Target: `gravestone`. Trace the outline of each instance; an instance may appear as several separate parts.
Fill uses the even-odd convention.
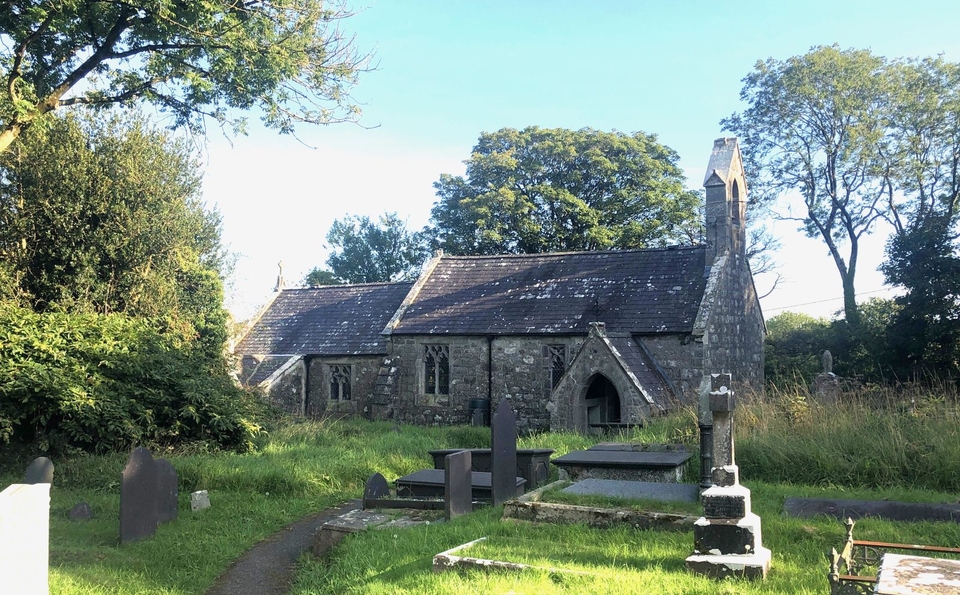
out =
[[[158,524],[158,476],[156,464],[149,450],[143,447],[137,447],[131,453],[121,475],[120,498],[120,544],[130,543],[154,535]]]
[[[499,401],[496,412],[491,423],[491,458],[492,505],[496,506],[503,503],[517,495],[517,441],[516,416],[508,400],[504,398]]]
[[[28,485],[43,483],[52,484],[54,470],[54,466],[51,460],[46,457],[38,457],[27,467],[23,484],[30,484]]]
[[[0,493],[0,592],[21,595],[47,595],[48,591],[50,483],[40,482],[33,484],[12,484]]]
[[[374,473],[366,483],[363,498],[363,508],[376,507],[372,501],[384,498],[390,496],[390,491],[388,483],[382,474],[378,473]]]
[[[472,459],[470,450],[464,450],[445,456],[444,492],[445,514],[448,520],[458,516],[472,512]]]
[[[816,376],[814,380],[812,393],[815,400],[824,404],[838,402],[840,395],[840,378],[833,373],[833,360],[832,355],[829,350],[825,350],[822,356],[822,372]]]
[[[83,521],[92,519],[94,516],[93,510],[89,504],[85,502],[80,502],[71,509],[68,514],[68,518],[73,521]]]
[[[161,524],[178,519],[178,477],[174,467],[167,459],[156,459],[155,462],[157,474],[158,513],[158,523]]]
[[[764,579],[770,567],[771,551],[761,545],[761,520],[751,509],[750,491],[739,483],[739,472],[735,462],[733,415],[736,405],[730,374],[713,374],[711,378],[709,405],[712,416],[713,467],[711,471],[712,486],[703,491],[701,497],[705,514],[694,524],[694,554],[685,559],[687,567],[694,572],[717,578],[732,576]]]
[[[191,510],[195,512],[207,509],[211,507],[207,490],[202,490],[191,493]]]

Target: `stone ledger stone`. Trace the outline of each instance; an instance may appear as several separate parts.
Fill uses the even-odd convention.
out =
[[[127,544],[154,535],[158,525],[158,484],[156,464],[149,450],[143,447],[137,447],[131,453],[121,475],[120,498],[120,543]]]
[[[49,535],[49,483],[12,484],[0,493],[0,591],[14,593],[18,595],[48,595]]]

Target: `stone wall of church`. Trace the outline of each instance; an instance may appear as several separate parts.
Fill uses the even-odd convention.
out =
[[[267,391],[268,400],[271,405],[280,409],[286,413],[297,416],[303,414],[303,395],[304,373],[305,369],[302,357],[270,385]]]
[[[763,346],[765,327],[751,276],[744,256],[731,255],[721,273],[720,287],[705,325],[703,338],[704,350],[703,365],[705,374],[730,372],[733,376],[734,384],[741,390],[763,390],[763,375],[764,361]]]
[[[689,334],[675,334],[671,335],[645,335],[640,337],[643,343],[660,366],[668,380],[679,393],[679,397],[683,403],[692,404],[697,403],[699,388],[703,371],[704,345],[700,339]]]
[[[368,418],[370,404],[369,399],[374,390],[380,365],[384,356],[351,356],[349,357],[311,357],[307,363],[308,375],[306,386],[307,397],[304,414],[311,417],[320,417],[328,415],[360,415]],[[350,399],[332,399],[331,376],[331,366],[349,366],[350,376]]]
[[[548,345],[567,345],[567,364],[585,337],[502,337],[442,336],[427,337],[394,335],[391,339],[391,355],[401,363],[395,419],[408,423],[427,425],[465,424],[470,422],[470,400],[491,398],[490,409],[494,411],[501,398],[508,398],[517,414],[518,430],[523,433],[549,429],[549,415],[546,408],[550,392],[550,360],[544,348]],[[450,375],[448,395],[428,394],[424,391],[424,354],[427,345],[442,345],[448,349]]]

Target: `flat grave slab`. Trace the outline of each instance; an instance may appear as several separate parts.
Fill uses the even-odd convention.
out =
[[[574,483],[560,492],[578,495],[593,495],[624,498],[697,503],[699,496],[699,486],[691,484],[613,480],[590,478]]]
[[[579,481],[589,478],[678,483],[682,473],[682,467],[693,455],[688,452],[665,452],[602,450],[574,451],[550,462],[560,468],[562,479],[564,474],[572,481]]]
[[[397,498],[436,498],[440,499],[444,498],[445,480],[444,470],[440,469],[424,469],[402,477],[396,480]],[[492,486],[491,473],[485,472],[471,472],[471,484],[473,501],[490,501],[492,497]],[[517,494],[522,493],[525,482],[524,478],[516,477]]]
[[[687,448],[681,444],[657,443],[610,442],[602,442],[592,446],[587,449],[589,451],[595,451],[599,450],[608,451],[623,451],[646,452],[688,452]]]
[[[910,503],[892,501],[870,501],[789,497],[784,500],[784,511],[786,515],[804,518],[810,518],[820,514],[834,517],[841,520],[848,518],[858,519],[866,517],[872,517],[897,521],[929,521],[960,522],[960,504]]]

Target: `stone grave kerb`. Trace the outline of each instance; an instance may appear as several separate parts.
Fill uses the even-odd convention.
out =
[[[762,546],[760,517],[751,512],[750,490],[739,484],[739,472],[735,461],[734,418],[736,399],[731,387],[731,374],[713,374],[711,378],[711,388],[707,401],[712,417],[712,429],[713,467],[711,471],[712,486],[704,490],[701,495],[705,514],[694,524],[694,553],[686,559],[686,566],[693,572],[716,578],[738,576],[754,579],[764,579],[770,567],[771,551]]]

